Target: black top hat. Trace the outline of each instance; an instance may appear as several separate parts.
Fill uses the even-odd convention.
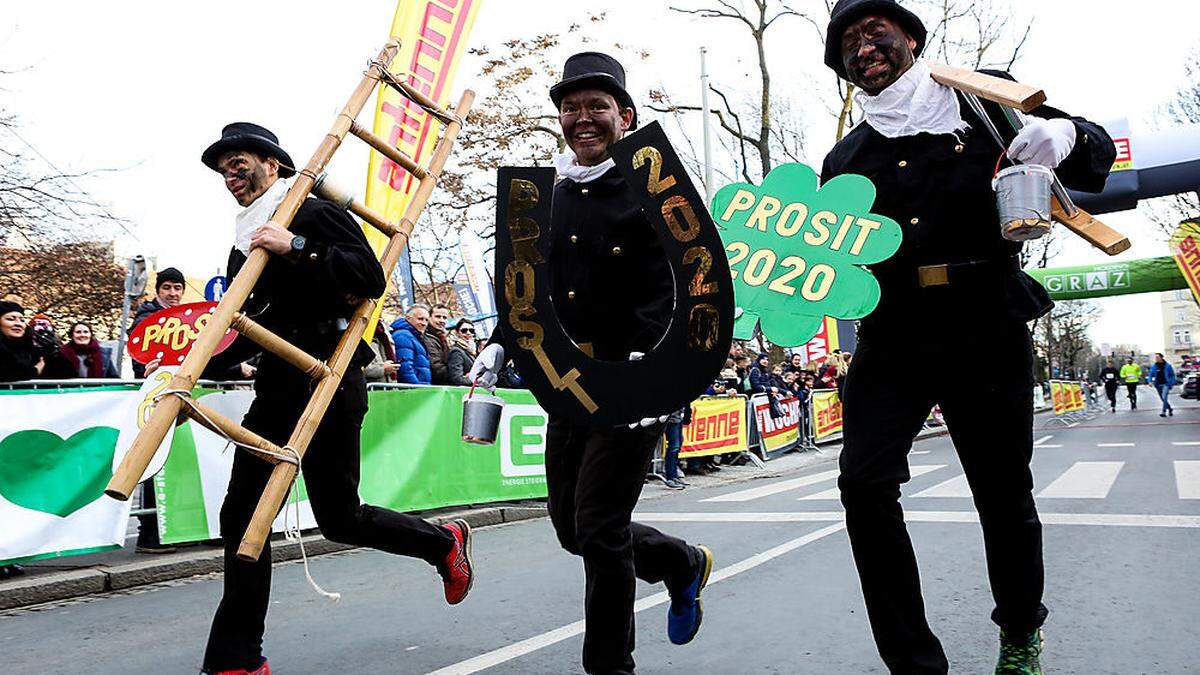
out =
[[[917,42],[913,56],[919,56],[925,46],[927,35],[926,27],[915,14],[901,6],[894,0],[839,0],[832,10],[825,43],[825,64],[846,80],[847,76],[842,62],[841,43],[842,35],[847,27],[865,16],[873,14],[887,17],[897,22],[906,33]]]
[[[629,130],[634,130],[637,126],[637,111],[632,99],[625,88],[625,71],[619,62],[611,56],[598,52],[581,52],[569,57],[565,63],[562,80],[550,88],[550,97],[557,108],[563,99],[569,93],[583,89],[598,89],[612,94],[621,106],[633,109],[633,118]]]
[[[239,122],[226,125],[222,130],[221,139],[209,146],[202,154],[201,161],[212,170],[218,171],[217,162],[224,153],[236,150],[246,150],[262,155],[276,158],[281,164],[279,171],[280,177],[287,178],[296,173],[292,159],[280,145],[276,135],[264,127],[249,122]]]

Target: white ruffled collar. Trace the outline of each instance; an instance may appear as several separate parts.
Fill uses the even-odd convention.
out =
[[[854,96],[864,114],[867,123],[885,137],[892,138],[915,135],[922,132],[934,134],[954,133],[968,129],[969,125],[962,119],[957,96],[953,90],[933,80],[929,66],[923,59],[918,59],[903,75],[875,97],[861,90]]]
[[[576,156],[570,149],[555,156],[556,171],[561,176],[577,183],[587,183],[597,179],[609,170],[615,167],[615,162],[611,157],[598,165],[590,166],[584,166],[579,164]]]

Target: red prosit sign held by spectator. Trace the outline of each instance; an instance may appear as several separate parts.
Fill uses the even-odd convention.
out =
[[[203,328],[210,321],[218,303],[213,301],[178,305],[163,309],[151,315],[137,325],[128,337],[127,346],[132,359],[144,364],[157,359],[164,366],[181,364]],[[238,333],[232,329],[228,329],[213,353],[218,354],[232,344]]]

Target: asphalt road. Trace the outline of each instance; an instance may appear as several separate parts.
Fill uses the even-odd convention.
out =
[[[1034,466],[1039,509],[1043,515],[1047,577],[1046,670],[1053,673],[1200,673],[1200,647],[1195,639],[1200,593],[1200,405],[1176,400],[1177,416],[1160,420],[1149,389],[1142,389],[1143,409],[1104,414],[1069,428],[1039,416]],[[344,594],[336,606],[310,591],[299,563],[278,566],[265,648],[276,673],[382,672],[387,673],[580,673],[582,573],[580,562],[559,550],[545,519],[477,530],[474,550],[479,579],[468,601],[454,609],[443,604],[438,577],[423,563],[370,551],[335,554],[310,561],[319,584]],[[640,584],[636,659],[643,673],[885,673],[873,647],[834,489],[835,465],[831,461],[777,478],[674,493],[649,484],[638,515],[645,522],[714,549],[718,560],[713,582],[705,594],[706,622],[695,643],[672,647],[665,638],[665,598],[658,587]],[[205,577],[90,599],[0,614],[0,673],[195,673],[212,613],[220,592],[220,577]],[[989,673],[996,653],[996,628],[987,620],[991,608],[978,525],[948,438],[919,442],[911,459],[915,477],[905,489],[905,505],[920,562],[930,621],[946,648],[955,673]]]

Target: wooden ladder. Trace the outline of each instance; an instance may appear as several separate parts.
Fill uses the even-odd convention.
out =
[[[390,277],[439,178],[475,96],[471,90],[465,90],[452,112],[393,76],[387,69],[399,48],[399,41],[391,40],[371,64],[323,140],[270,219],[286,229],[310,192],[334,201],[390,237],[380,261],[386,276]],[[161,397],[104,492],[119,501],[128,499],[170,428],[181,412],[275,466],[241,542],[237,555],[244,560],[257,560],[272,526],[297,475],[299,463],[335,393],[379,300],[369,298],[358,305],[332,356],[324,362],[297,348],[240,312],[271,255],[265,249],[254,248],[168,386],[168,391],[190,393],[229,327],[309,375],[317,384],[285,447],[278,446],[186,395],[172,395]],[[357,200],[325,184],[323,171],[347,134],[353,134],[409,172],[420,181],[399,222],[394,223]],[[380,82],[402,94],[446,125],[426,167],[422,167],[386,142],[354,121]]]

